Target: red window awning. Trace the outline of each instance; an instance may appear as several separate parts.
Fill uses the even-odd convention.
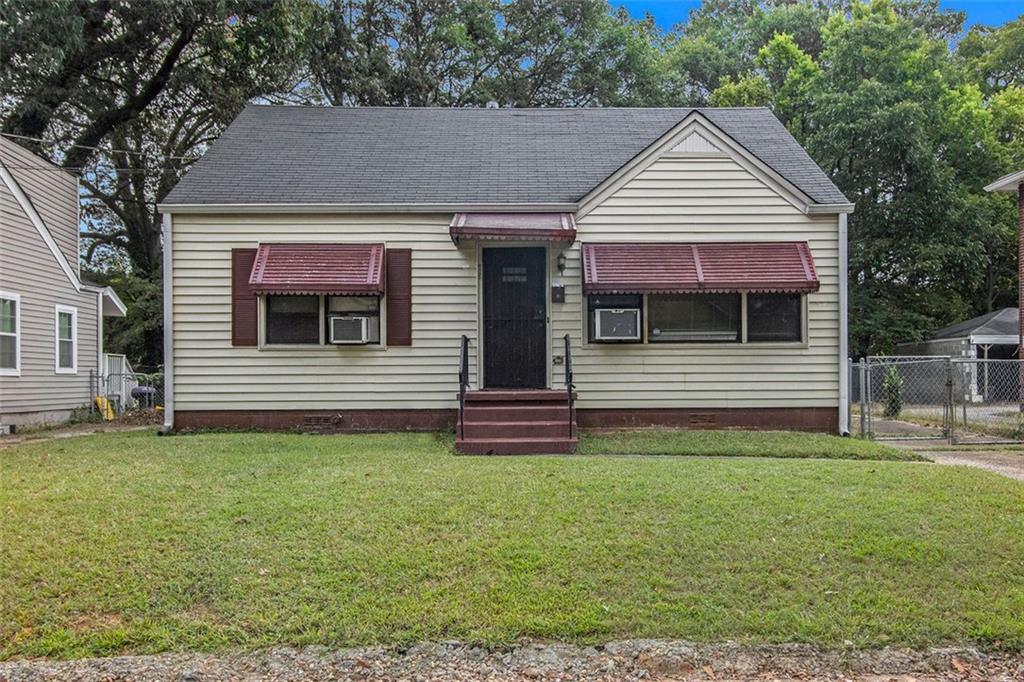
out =
[[[729,242],[722,243],[583,243],[584,289],[585,293],[637,293],[811,292],[819,290],[819,282],[807,242]]]
[[[385,248],[383,244],[291,243],[278,244],[261,244],[258,248],[249,281],[251,291],[260,294],[320,294],[343,295],[379,295],[384,293],[383,278],[383,260]]]
[[[453,218],[449,230],[452,241],[457,244],[464,239],[516,241],[537,241],[573,243],[576,237],[576,228],[573,214],[569,213],[456,213]]]

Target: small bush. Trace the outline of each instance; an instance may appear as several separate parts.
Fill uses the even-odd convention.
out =
[[[903,409],[903,380],[899,373],[896,366],[890,366],[886,371],[882,382],[883,416],[890,418],[897,418]]]
[[[93,409],[87,404],[73,409],[69,415],[68,424],[72,425],[86,423],[100,423],[104,420],[98,410]]]

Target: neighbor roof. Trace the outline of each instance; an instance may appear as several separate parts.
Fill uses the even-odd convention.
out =
[[[974,335],[998,336],[1003,335],[1016,337],[1018,333],[1018,307],[1008,307],[939,329],[929,338],[938,339],[964,338]]]
[[[847,204],[843,195],[767,108],[594,108],[528,109],[249,106],[242,112],[164,200],[161,205],[202,204],[566,204],[576,202],[695,110],[818,204]]]

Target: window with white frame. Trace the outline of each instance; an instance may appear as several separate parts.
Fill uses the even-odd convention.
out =
[[[20,376],[20,329],[21,307],[20,296],[12,293],[0,292],[0,376]]]
[[[56,324],[55,339],[55,372],[60,373],[77,373],[77,309],[72,307],[58,305],[55,309],[55,320]]]

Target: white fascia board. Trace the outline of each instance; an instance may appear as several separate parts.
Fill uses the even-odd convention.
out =
[[[580,199],[577,219],[584,217],[606,197],[619,189],[662,156],[670,154],[671,148],[696,131],[729,156],[746,170],[763,182],[804,214],[810,213],[810,207],[816,203],[806,194],[736,142],[699,112],[695,111],[689,114],[679,123]]]
[[[28,197],[4,164],[0,161],[0,177],[14,196],[23,211],[30,220],[76,291],[80,292],[82,288],[77,272],[71,266],[58,246]]]
[[[158,204],[157,209],[164,214],[183,213],[204,214],[257,212],[262,213],[440,213],[481,212],[516,213],[561,212],[575,212],[579,204],[574,203],[545,203],[503,204],[497,203],[461,204],[435,203],[431,204],[369,203],[280,204],[268,203],[266,204]]]
[[[849,214],[854,212],[855,205],[852,203],[847,203],[843,204],[812,204],[808,206],[806,211],[809,215],[828,214]]]
[[[968,342],[973,345],[1017,345],[1019,340],[1018,334],[1012,335],[971,335]]]
[[[1018,192],[1021,184],[1024,183],[1024,169],[1004,176],[984,187],[984,191],[989,192],[1009,192],[1014,193]]]

